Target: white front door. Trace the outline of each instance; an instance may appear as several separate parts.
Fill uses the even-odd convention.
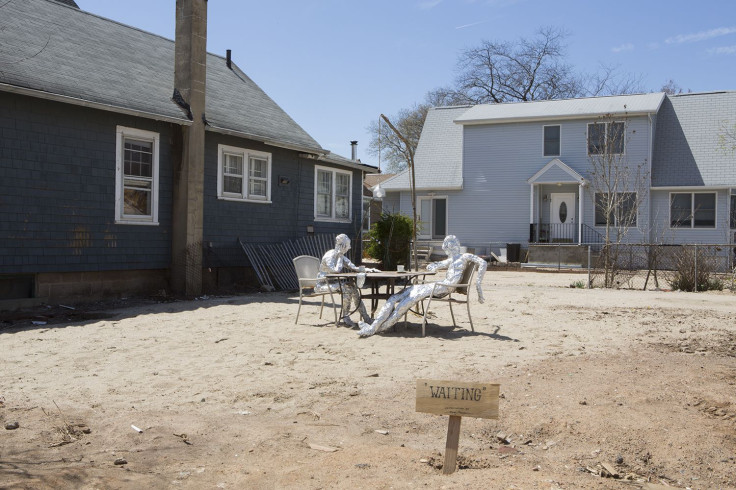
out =
[[[574,193],[551,193],[550,198],[550,235],[552,239],[562,239],[575,241],[576,215],[576,202]]]

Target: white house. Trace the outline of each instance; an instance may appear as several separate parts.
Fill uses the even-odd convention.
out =
[[[522,247],[541,242],[582,244],[600,243],[607,219],[595,203],[603,197],[596,185],[594,162],[609,155],[620,166],[632,171],[616,189],[623,197],[621,206],[629,206],[635,218],[623,239],[630,243],[660,242],[673,243],[733,243],[736,230],[736,156],[719,141],[723,128],[736,123],[736,91],[669,96],[659,93],[486,105],[435,108],[429,111],[415,157],[417,208],[421,223],[420,240],[439,240],[447,234],[456,234],[464,244],[482,254],[515,242]],[[407,171],[381,184],[387,192],[383,208],[411,215],[410,179]]]

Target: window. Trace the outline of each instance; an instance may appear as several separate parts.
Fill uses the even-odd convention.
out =
[[[315,167],[315,219],[328,220],[349,221],[351,218],[351,199],[352,173],[321,167]]]
[[[670,226],[674,228],[715,228],[716,204],[716,193],[670,193]]]
[[[158,224],[159,162],[159,134],[152,132],[118,126],[116,130],[116,223],[129,224]]]
[[[625,227],[637,227],[637,194],[634,192],[614,193],[616,194],[598,193],[595,194],[595,226],[606,226],[607,223],[614,226]],[[614,201],[610,207],[607,199],[613,199]],[[610,208],[610,215],[606,218],[606,211]]]
[[[370,197],[364,196],[362,202],[363,206],[362,211],[362,230],[364,234],[368,233],[370,231],[371,221],[371,203],[372,201]]]
[[[257,151],[222,145],[218,145],[218,198],[228,200],[255,202],[265,203],[270,202],[271,174],[271,154]]]
[[[730,194],[730,229],[736,229],[736,189],[731,189]]]
[[[561,128],[558,124],[557,126],[544,126],[543,151],[544,156],[560,156],[560,140]]]
[[[625,147],[625,122],[612,122],[608,123],[596,123],[588,124],[588,155],[604,154],[608,153],[613,154],[623,154]]]

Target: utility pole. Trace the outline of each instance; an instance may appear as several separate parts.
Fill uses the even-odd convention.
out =
[[[414,151],[412,147],[403,135],[398,131],[383,113],[379,116],[386,122],[389,127],[405,145],[406,149],[405,154],[411,173],[410,189],[411,193],[411,199],[413,218],[413,227],[412,234],[413,254],[414,270],[418,270],[417,248],[416,244],[417,232],[416,194],[414,159]]]

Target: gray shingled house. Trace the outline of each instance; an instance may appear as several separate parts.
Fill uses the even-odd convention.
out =
[[[478,253],[498,252],[508,244],[519,244],[522,249],[537,243],[590,243],[600,239],[605,221],[594,202],[598,197],[591,187],[591,156],[600,151],[597,141],[604,141],[613,131],[625,128],[626,133],[617,151],[625,165],[641,165],[644,182],[631,182],[622,192],[640,192],[634,221],[624,240],[630,243],[691,243],[730,244],[736,242],[736,155],[718,140],[724,128],[736,125],[736,91],[669,95],[661,93],[459,107],[438,107],[429,111],[416,153],[417,208],[423,226],[418,238],[430,242],[451,233]],[[381,183],[387,193],[382,206],[411,215],[409,179],[407,171]]]
[[[363,174],[375,169],[325,150],[227,57],[210,54],[201,46],[202,63],[196,61],[197,47],[182,49],[179,32],[206,30],[206,1],[190,0],[180,2],[195,10],[182,30],[177,16],[177,42],[82,11],[72,1],[28,0],[3,3],[0,15],[0,300],[32,297],[55,301],[173,289],[193,295],[223,284],[236,274],[241,280],[250,263],[237,242],[274,243],[311,234],[344,233],[358,237],[361,223]],[[205,79],[181,82],[180,74],[194,72],[196,64],[206,66],[206,85],[197,108],[196,90],[205,86]],[[201,144],[189,141],[201,126]],[[187,277],[172,285],[174,275]]]

